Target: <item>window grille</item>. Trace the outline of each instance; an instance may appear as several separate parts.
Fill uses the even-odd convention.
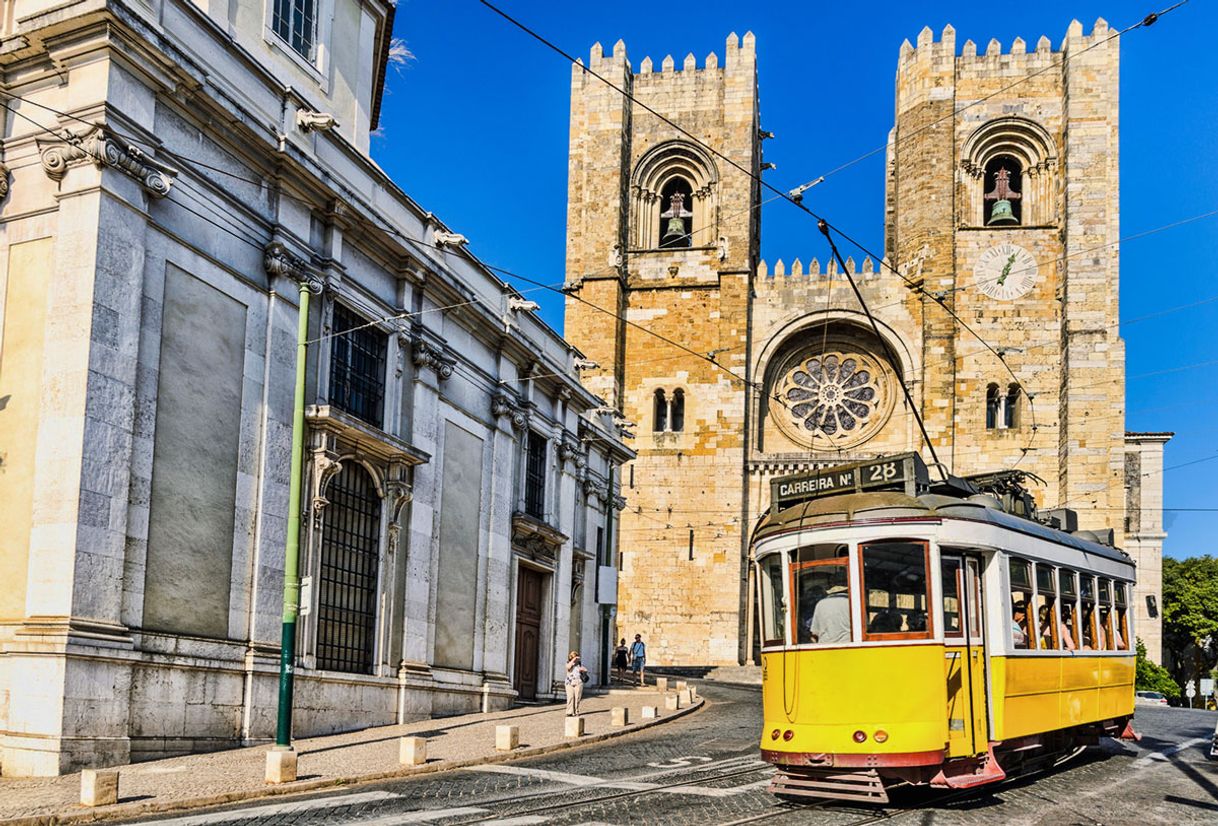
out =
[[[387,336],[373,327],[366,327],[367,322],[341,305],[335,304],[331,356],[330,403],[377,427],[382,427]]]
[[[528,515],[540,519],[544,519],[545,489],[546,483],[545,472],[547,439],[531,430],[528,434],[525,489],[525,510]]]
[[[295,51],[310,61],[313,59],[313,54],[317,12],[317,0],[275,0],[273,12],[273,31]]]
[[[346,462],[328,488],[329,503],[324,511],[322,534],[317,637],[317,664],[319,669],[353,673],[370,674],[373,670],[375,631],[375,613],[379,560],[381,502],[372,479],[366,470],[354,462]]]

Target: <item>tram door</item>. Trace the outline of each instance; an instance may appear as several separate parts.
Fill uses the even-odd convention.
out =
[[[948,757],[960,757],[985,753],[989,745],[986,699],[986,662],[982,621],[980,559],[969,555],[944,553],[941,558],[945,627],[945,665],[948,707]]]

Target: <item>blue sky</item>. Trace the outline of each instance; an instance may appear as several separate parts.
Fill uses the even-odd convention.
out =
[[[632,63],[694,52],[700,66],[711,50],[722,56],[727,33],[753,31],[757,38],[762,125],[778,137],[766,144],[766,158],[779,166],[765,177],[786,190],[882,145],[892,124],[894,77],[898,47],[927,24],[937,33],[949,22],[956,28],[958,48],[969,38],[983,46],[993,36],[1007,49],[1017,35],[1032,46],[1043,33],[1058,48],[1072,17],[1089,32],[1097,16],[1122,29],[1169,2],[875,3],[765,2],[551,2],[547,0],[499,0],[503,8],[572,53],[586,57],[592,43],[625,40]],[[411,62],[390,72],[373,156],[412,197],[471,239],[471,250],[487,262],[555,285],[563,281],[570,65],[473,0],[399,0],[395,31],[415,54]],[[1218,349],[1210,342],[1218,323],[1218,215],[1128,241],[1121,248],[1122,333],[1127,347],[1127,429],[1174,431],[1163,476],[1168,509],[1218,507]],[[1125,238],[1218,209],[1218,85],[1218,54],[1211,42],[1218,20],[1213,2],[1194,0],[1150,26],[1121,37],[1121,236]],[[808,204],[874,250],[883,246],[883,153],[878,153],[811,191]],[[763,208],[763,258],[826,257],[813,222],[789,205],[778,201]],[[1178,557],[1215,552],[1218,512],[1168,511],[1167,554]],[[545,318],[561,331],[561,296],[533,291]]]

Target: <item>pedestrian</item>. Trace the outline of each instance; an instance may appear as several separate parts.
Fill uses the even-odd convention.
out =
[[[628,651],[625,638],[621,638],[619,643],[614,652],[613,664],[617,674],[617,679],[620,684],[624,684],[625,680],[625,674],[628,664]]]
[[[587,669],[582,665],[579,653],[571,650],[566,666],[565,686],[567,702],[566,717],[579,717],[579,705],[582,698],[583,686],[588,679]]]
[[[635,681],[638,686],[645,686],[645,669],[646,649],[640,634],[636,634],[630,649],[630,662],[631,668],[635,676]]]

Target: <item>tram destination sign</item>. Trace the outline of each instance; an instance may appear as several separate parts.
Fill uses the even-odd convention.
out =
[[[914,496],[929,485],[929,476],[926,466],[917,453],[910,453],[892,457],[864,462],[832,466],[771,480],[771,501],[776,512],[809,500],[846,493],[885,490],[900,491]]]

